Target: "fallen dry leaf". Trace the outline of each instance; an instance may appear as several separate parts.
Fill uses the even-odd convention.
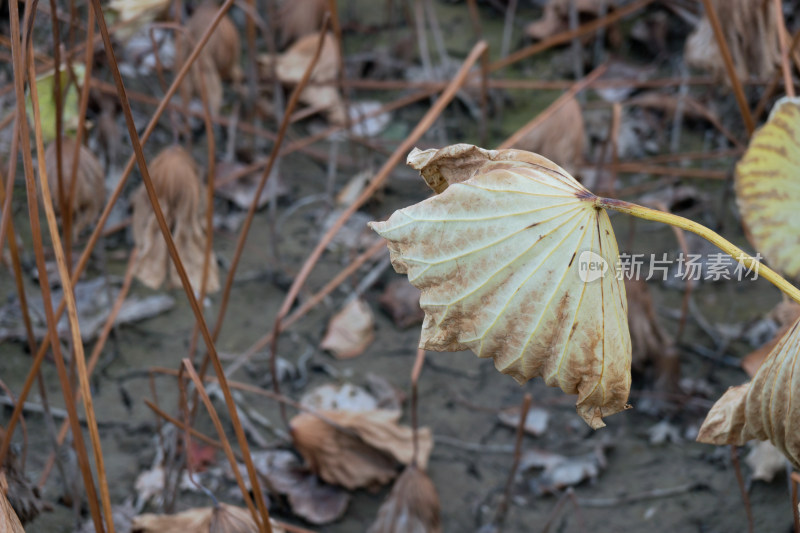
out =
[[[341,385],[327,384],[315,388],[302,396],[300,404],[316,411],[341,410],[355,412],[371,411],[378,408],[378,401],[363,388],[347,383]]]
[[[530,483],[536,492],[547,494],[557,492],[567,487],[574,486],[588,480],[593,482],[607,466],[604,444],[598,444],[594,451],[582,455],[570,457],[542,450],[530,449],[523,452],[519,468],[521,472],[533,468],[540,468],[544,469],[541,475]]]
[[[800,319],[798,319],[770,353],[750,383],[729,388],[710,410],[699,432],[697,440],[704,443],[721,445],[726,444],[742,445],[750,439],[768,440],[786,456],[796,468],[800,467],[800,433],[798,429],[800,410],[797,395],[792,393],[800,387],[800,373],[793,371],[800,353]]]
[[[5,473],[0,470],[0,530],[4,533],[24,533],[24,529],[16,513],[7,498],[8,486]]]
[[[575,98],[570,98],[549,117],[514,144],[513,148],[534,152],[553,161],[559,161],[564,169],[571,174],[575,174],[582,163],[585,144],[585,131],[583,118],[580,105]]]
[[[549,414],[546,409],[535,407],[530,407],[524,422],[523,428],[526,433],[535,436],[540,436],[545,432],[548,426],[549,418]],[[519,427],[521,407],[517,406],[513,406],[498,412],[498,419],[502,424],[512,428]]]
[[[171,515],[143,514],[134,518],[130,533],[256,533],[258,529],[248,509],[246,509],[222,503],[218,506],[212,507],[193,508],[183,512]],[[284,529],[271,520],[271,524],[273,533],[285,533]]]
[[[764,481],[768,483],[774,479],[775,475],[786,471],[787,465],[785,456],[773,445],[769,442],[765,441],[755,442],[748,455],[745,458],[745,462],[752,471],[752,479]]]
[[[395,324],[401,328],[407,328],[423,322],[425,315],[419,303],[421,294],[420,290],[412,285],[406,278],[399,278],[389,283],[379,299],[379,304],[390,316]]]
[[[262,76],[269,79],[274,71],[281,84],[294,85],[300,81],[315,53],[320,34],[317,32],[301,38],[283,53],[276,56],[265,54],[259,57]],[[331,124],[346,124],[345,107],[339,91],[333,86],[327,85],[309,85],[301,92],[300,101],[324,113]],[[324,37],[320,56],[311,74],[310,81],[318,83],[336,81],[339,71],[339,48],[333,35],[329,31]]]
[[[111,11],[116,12],[119,22],[124,24],[117,27],[113,35],[119,39],[126,40],[135,33],[140,28],[150,23],[166,11],[170,4],[170,0],[111,0],[107,6]]]
[[[279,14],[279,26],[281,41],[281,48],[303,36],[320,31],[325,13],[328,9],[329,4],[327,0],[283,0]]]
[[[771,266],[793,277],[800,277],[800,256],[795,228],[800,227],[800,211],[797,206],[800,201],[800,182],[797,178],[797,170],[800,165],[800,98],[787,98],[780,99],[774,106],[766,124],[754,133],[747,150],[736,167],[735,178],[736,197],[748,238],[755,248],[770,262]]]
[[[438,495],[432,482],[425,472],[413,466],[408,466],[396,481],[390,493],[380,508],[375,521],[367,533],[438,533],[442,531],[440,515],[440,507]]]
[[[222,161],[217,163],[215,183],[220,184],[215,189],[215,194],[228,200],[241,209],[248,210],[256,194],[261,176],[261,172],[254,172],[243,176],[231,181],[227,180],[229,176],[239,173],[246,166],[239,163]],[[285,198],[291,192],[276,168],[269,177],[256,203],[259,209],[265,206],[273,196],[277,199]]]
[[[607,213],[595,207],[595,196],[557,165],[539,155],[517,150],[489,151],[461,143],[440,150],[412,151],[408,164],[419,170],[431,188],[440,193],[420,203],[395,212],[386,222],[372,222],[369,226],[389,241],[392,265],[422,291],[420,304],[425,313],[419,347],[436,351],[471,350],[480,357],[493,358],[497,369],[522,383],[538,375],[569,394],[578,394],[577,411],[593,429],[604,426],[602,418],[625,409],[630,387],[631,353],[624,286],[617,277],[618,248]]]
[[[374,339],[374,317],[370,307],[363,299],[357,298],[346,304],[342,310],[332,317],[329,323],[327,333],[320,343],[320,348],[329,351],[338,359],[347,359],[356,357],[362,353]]]
[[[406,400],[406,393],[383,376],[369,371],[366,376],[367,384],[368,389],[374,396],[377,401],[377,407],[381,409],[400,410]]]
[[[318,525],[330,523],[344,515],[350,500],[350,494],[342,488],[324,483],[318,477],[302,467],[294,453],[284,450],[253,452],[253,461],[258,473],[267,480],[271,489],[286,496],[295,514],[312,523]]]
[[[761,79],[770,76],[780,59],[780,49],[777,30],[778,18],[773,2],[753,2],[749,0],[712,0],[712,4],[719,19],[734,65],[737,76],[743,81],[752,76]],[[687,39],[684,52],[685,61],[692,67],[710,72],[720,79],[730,83],[719,47],[715,38],[709,18],[704,16]]]
[[[390,482],[397,474],[397,467],[401,464],[411,464],[414,451],[411,428],[399,425],[400,411],[375,410],[366,412],[324,411],[318,413],[338,425],[340,429],[309,413],[302,413],[294,417],[290,423],[294,445],[305,460],[311,470],[326,482],[350,489],[363,488],[373,488]],[[418,451],[417,464],[424,470],[433,445],[431,433],[428,428],[420,428],[418,432]]]
[[[76,180],[72,210],[73,221],[72,233],[75,238],[84,230],[90,228],[95,222],[105,204],[106,193],[102,166],[93,153],[81,144],[78,154],[78,164],[75,176]],[[61,155],[62,183],[65,207],[69,199],[71,184],[72,168],[76,145],[75,139],[68,137],[62,137],[61,144]],[[58,166],[56,154],[56,143],[52,142],[45,151],[45,163],[49,186],[53,194],[53,203],[57,214],[64,215],[61,211],[60,192],[58,181]]]
[[[172,146],[163,150],[149,165],[150,176],[161,207],[193,290],[198,294],[202,283],[206,240],[204,226],[201,185],[195,162],[185,150],[178,146]],[[132,196],[134,240],[139,251],[136,268],[136,277],[150,288],[159,288],[165,281],[168,287],[181,287],[180,279],[168,253],[167,248],[143,184]],[[212,249],[208,267],[206,292],[211,293],[219,290],[219,283],[216,257]]]
[[[241,50],[241,44],[238,30],[229,16],[225,14],[206,44],[202,53],[210,56],[222,80],[239,81],[242,76],[240,64]],[[207,0],[198,7],[186,22],[186,28],[196,43],[200,39],[205,31],[211,24],[218,10],[216,3],[211,0]]]

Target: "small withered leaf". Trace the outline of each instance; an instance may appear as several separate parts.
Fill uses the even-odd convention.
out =
[[[730,444],[741,445],[751,439],[768,440],[789,459],[796,468],[800,467],[800,433],[797,428],[800,423],[800,402],[794,393],[800,386],[800,373],[794,371],[800,351],[800,319],[798,319],[769,354],[750,383],[730,388],[711,408],[698,434],[697,441],[712,444]]]
[[[543,377],[546,383],[578,396],[577,411],[593,429],[604,426],[602,418],[625,409],[630,387],[631,349],[624,284],[617,274],[618,250],[608,214],[595,206],[596,197],[556,164],[539,155],[519,150],[489,151],[461,143],[436,151],[413,151],[409,159],[438,194],[418,204],[396,211],[386,222],[372,222],[369,226],[387,240],[395,271],[407,274],[410,283],[421,290],[420,304],[425,313],[419,347],[436,351],[471,350],[480,357],[493,358],[497,369],[522,383],[534,377]]]
[[[396,481],[389,495],[381,506],[375,521],[367,533],[438,533],[442,532],[440,516],[440,505],[435,486],[425,472],[414,466],[408,466]]]
[[[258,529],[248,509],[222,503],[215,507],[207,507],[195,508],[171,515],[143,514],[134,518],[131,529],[131,533],[256,533]],[[271,520],[272,533],[284,533],[284,529],[278,526],[275,522]]]

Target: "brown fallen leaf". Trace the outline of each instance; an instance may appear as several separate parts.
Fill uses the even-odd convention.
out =
[[[407,279],[399,278],[389,283],[379,299],[379,303],[382,309],[389,314],[396,326],[404,329],[423,322],[424,318],[424,313],[419,303],[421,294],[420,290],[409,283]]]
[[[608,446],[602,443],[597,445],[594,451],[581,455],[570,457],[542,450],[530,449],[523,452],[519,467],[521,472],[533,468],[540,468],[544,469],[541,475],[530,483],[535,492],[546,494],[555,493],[567,487],[574,486],[586,481],[594,481],[607,466],[605,450]]]
[[[400,411],[375,410],[366,412],[324,411],[318,413],[336,424],[338,428],[310,413],[301,413],[293,418],[290,424],[294,445],[312,471],[325,481],[348,489],[371,488],[386,484],[396,477],[399,464],[412,464],[414,449],[411,428],[399,425]],[[424,470],[433,445],[431,433],[428,428],[420,428],[418,432],[418,451],[417,464]]]
[[[719,19],[734,65],[737,76],[744,81],[751,76],[761,79],[768,77],[780,62],[780,48],[777,31],[778,19],[774,2],[754,2],[750,0],[713,0],[712,4]],[[684,52],[685,61],[694,68],[708,71],[721,80],[730,83],[720,51],[709,19],[704,16],[687,39]]]
[[[698,442],[721,445],[726,444],[742,445],[749,440],[768,440],[789,459],[796,469],[800,466],[800,405],[797,394],[793,394],[800,386],[800,372],[794,372],[800,352],[800,319],[798,319],[769,354],[750,383],[729,388],[710,410],[698,434]]]
[[[300,400],[300,404],[316,411],[322,411],[339,410],[353,412],[371,411],[379,408],[377,399],[363,388],[349,383],[340,384],[326,384],[318,387],[304,394]]]
[[[163,150],[149,165],[150,176],[157,196],[192,287],[195,292],[199,292],[202,282],[206,240],[203,215],[203,197],[196,164],[188,152],[179,146],[172,146]],[[136,277],[150,288],[159,288],[165,281],[168,288],[181,286],[180,278],[169,257],[167,248],[143,184],[132,194],[134,241],[139,251],[136,267]],[[219,289],[218,271],[215,254],[212,250],[208,266],[206,293],[212,293]]]
[[[105,204],[106,191],[102,166],[93,153],[81,144],[78,154],[78,164],[75,176],[76,180],[72,209],[73,223],[72,229],[73,237],[77,237],[82,231],[91,227],[95,222]],[[62,137],[61,144],[61,153],[62,183],[65,205],[69,198],[71,183],[71,175],[76,143],[75,139],[68,137]],[[53,200],[56,213],[62,216],[58,178],[56,150],[56,143],[52,142],[45,151],[45,163],[49,186],[53,194]]]
[[[283,0],[279,14],[279,27],[281,39],[281,48],[298,39],[312,33],[318,32],[321,28],[323,19],[329,5],[327,0]]]
[[[777,323],[779,328],[771,340],[767,341],[764,345],[745,356],[741,362],[741,366],[751,378],[755,375],[763,362],[780,340],[788,331],[792,325],[800,316],[800,305],[792,301],[785,301],[778,304],[770,313],[770,317]]]
[[[377,407],[381,409],[394,410],[400,410],[407,399],[405,392],[383,376],[377,374],[369,371],[366,376],[368,390],[373,394],[377,401]]]
[[[111,0],[108,4],[108,9],[116,13],[118,20],[122,24],[116,27],[114,37],[122,40],[126,40],[134,34],[138,29],[143,27],[153,21],[166,11],[170,4],[170,0]]]
[[[286,496],[294,514],[316,525],[323,525],[337,520],[345,513],[350,500],[350,494],[342,488],[322,482],[318,477],[302,467],[294,453],[284,450],[253,452],[253,461],[258,473],[267,480],[271,489]]]
[[[233,24],[229,19],[226,24],[221,23],[217,28],[199,56],[192,65],[189,73],[182,82],[179,91],[182,100],[187,104],[194,98],[202,101],[203,90],[205,92],[211,114],[215,116],[219,114],[223,99],[223,89],[221,71],[216,58],[231,57],[234,53],[226,49],[230,44],[227,34]],[[175,58],[173,66],[173,70],[177,73],[185,63],[196,43],[196,39],[201,35],[205,28],[199,26],[210,24],[210,19],[205,20],[209,15],[207,11],[198,9],[197,14],[198,19],[195,23],[190,19],[187,23],[188,33],[178,32],[175,39]],[[228,64],[220,66],[225,73],[233,76],[234,65]],[[221,29],[225,25],[229,30]],[[200,30],[200,35],[193,33]],[[211,48],[213,40],[214,48]]]
[[[238,30],[230,17],[225,14],[206,44],[202,53],[210,56],[222,80],[238,82],[243,77],[240,65],[241,49],[241,44]],[[196,43],[200,39],[205,31],[211,24],[218,10],[217,3],[212,0],[206,0],[198,7],[187,21],[185,26]]]
[[[258,58],[261,74],[265,78],[270,78],[274,69],[275,75],[282,84],[291,86],[299,83],[306,69],[313,59],[320,36],[319,32],[303,36],[283,53],[276,55],[264,54]],[[328,121],[333,124],[346,124],[346,115],[343,100],[338,90],[333,85],[315,85],[311,82],[300,95],[300,101],[320,112],[324,112]],[[311,74],[310,81],[318,83],[336,81],[339,71],[339,48],[333,35],[329,32],[324,35],[320,56]]]
[[[585,131],[583,117],[580,105],[574,97],[568,100],[558,109],[538,126],[529,132],[516,143],[512,148],[534,152],[553,161],[558,161],[563,168],[571,174],[575,174],[582,164],[585,141]]]
[[[492,358],[496,368],[521,383],[541,376],[547,385],[560,387],[567,394],[577,394],[576,410],[593,429],[604,426],[602,419],[626,408],[630,385],[630,342],[624,285],[615,272],[619,257],[615,237],[606,211],[596,208],[595,196],[564,170],[538,154],[517,150],[487,150],[461,143],[438,150],[413,150],[408,161],[438,194],[419,203],[397,211],[385,222],[371,222],[369,226],[387,240],[393,267],[423,292],[419,302],[425,314],[419,347],[436,351],[472,350],[478,357]]]
[[[329,351],[338,359],[347,359],[356,357],[362,353],[374,339],[374,317],[370,307],[363,299],[357,298],[346,304],[342,310],[332,317],[329,323],[327,333],[320,343],[320,348]]]
[[[15,511],[7,498],[8,489],[8,485],[4,471],[0,471],[0,530],[4,533],[24,533],[24,529]]]
[[[380,508],[375,521],[367,533],[438,533],[442,531],[440,515],[440,505],[435,486],[425,472],[414,466],[408,466],[396,481],[390,493]]]
[[[248,509],[222,503],[218,506],[212,507],[193,508],[183,512],[170,515],[144,514],[135,517],[132,524],[131,533],[256,533],[258,529]],[[284,529],[278,526],[274,521],[270,520],[273,533],[285,533]]]

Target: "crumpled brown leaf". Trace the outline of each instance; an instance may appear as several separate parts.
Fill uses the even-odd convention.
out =
[[[529,132],[515,143],[513,148],[534,152],[553,161],[558,161],[567,172],[574,174],[579,170],[582,163],[585,144],[585,130],[583,117],[580,105],[574,97],[569,99],[551,115],[538,126]]]
[[[149,165],[150,175],[161,207],[194,292],[199,292],[202,281],[206,239],[203,215],[203,197],[196,164],[188,152],[179,146],[171,146],[162,151]],[[134,240],[139,251],[136,267],[136,277],[146,285],[156,289],[166,282],[168,288],[181,286],[180,279],[172,262],[143,183],[132,196]],[[212,249],[209,260],[206,290],[207,294],[219,290],[219,283],[216,257]]]
[[[321,341],[320,348],[329,351],[338,359],[347,359],[356,357],[364,352],[374,339],[374,317],[370,307],[364,300],[357,298],[347,303],[344,308],[331,318],[326,335]]]
[[[301,37],[319,31],[325,14],[329,6],[328,0],[283,0],[279,14],[279,28],[281,39],[281,48]]]
[[[16,513],[9,502],[6,496],[8,490],[8,486],[5,473],[0,470],[0,530],[4,533],[24,533],[24,529]]]
[[[522,383],[536,376],[570,394],[578,394],[577,411],[593,429],[604,426],[602,418],[625,409],[630,387],[630,346],[624,285],[616,274],[618,250],[607,213],[595,208],[595,196],[557,165],[536,154],[518,150],[491,151],[460,143],[440,150],[413,151],[407,159],[438,195],[396,212],[385,222],[370,222],[370,227],[387,239],[393,267],[423,292],[419,302],[425,314],[419,347],[436,351],[472,350],[478,357],[493,358],[497,369]]]
[[[319,31],[301,38],[284,52],[276,56],[265,54],[259,57],[262,76],[269,78],[273,71],[282,84],[293,85],[299,83],[306,69],[313,59],[319,39]],[[316,85],[308,84],[300,95],[300,101],[324,113],[328,121],[333,124],[346,124],[346,115],[343,100],[338,90],[333,85]],[[339,48],[333,35],[328,31],[324,37],[320,56],[311,74],[310,81],[316,83],[336,81],[339,71]]]
[[[780,48],[777,31],[778,19],[774,2],[754,2],[750,0],[713,0],[712,3],[720,21],[724,36],[732,57],[736,73],[740,80],[745,80],[751,76],[761,79],[770,76],[780,59]],[[708,17],[704,16],[687,39],[684,54],[686,62],[692,67],[708,71],[721,80],[730,83],[718,44]]]
[[[390,493],[380,508],[375,521],[367,533],[441,533],[440,505],[435,486],[425,472],[414,466],[408,466],[396,481]]]
[[[81,144],[78,155],[78,164],[75,176],[76,180],[74,200],[72,207],[73,224],[72,229],[73,236],[77,237],[83,230],[91,227],[95,222],[105,204],[106,193],[102,166],[93,153]],[[63,217],[59,195],[56,148],[56,143],[52,142],[45,151],[45,163],[49,186],[52,192],[55,212]],[[65,203],[69,199],[73,161],[76,145],[75,139],[68,137],[62,137],[61,143],[62,165],[62,184]]]
[[[242,73],[240,65],[241,49],[241,44],[238,30],[230,17],[226,14],[220,21],[206,44],[202,53],[210,56],[222,80],[241,81]],[[186,28],[196,43],[211,24],[218,10],[216,3],[211,0],[207,0],[198,7],[187,21]]]
[[[302,413],[294,417],[290,423],[294,444],[312,471],[325,481],[348,489],[371,488],[386,484],[396,477],[398,465],[411,465],[414,453],[412,429],[398,424],[401,413],[397,411],[375,410],[362,412],[334,411],[322,411],[318,413],[340,427],[335,427],[318,417],[308,413]],[[420,468],[425,469],[433,444],[431,432],[429,428],[418,428],[418,452],[417,463]]]
[[[248,509],[222,503],[216,507],[193,508],[183,512],[171,515],[143,514],[134,518],[130,533],[256,533],[258,529]],[[270,520],[273,533],[285,533],[284,529],[278,526],[274,521]]]
[[[770,353],[750,383],[729,388],[710,410],[698,434],[697,441],[710,444],[730,444],[741,445],[751,439],[768,440],[785,455],[796,468],[800,467],[800,402],[794,391],[800,390],[800,372],[794,372],[800,350],[800,319],[798,319]]]
[[[294,514],[316,525],[322,525],[335,521],[345,513],[350,500],[350,494],[342,488],[322,482],[318,477],[302,467],[294,453],[284,450],[272,450],[253,453],[254,466],[262,477],[268,481],[270,489],[286,496]]]

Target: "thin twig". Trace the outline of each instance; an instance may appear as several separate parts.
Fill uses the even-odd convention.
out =
[[[514,455],[512,465],[508,475],[503,496],[498,505],[494,519],[494,523],[497,527],[498,531],[502,531],[511,498],[511,494],[514,482],[521,458],[521,451],[526,419],[533,398],[529,392],[524,395],[520,413],[520,418],[517,426],[514,449]]]
[[[735,445],[730,445],[730,450],[731,460],[733,465],[736,478],[740,491],[741,496],[745,509],[748,525],[748,533],[754,533],[754,519],[747,489],[745,485],[741,469],[738,451]]]

